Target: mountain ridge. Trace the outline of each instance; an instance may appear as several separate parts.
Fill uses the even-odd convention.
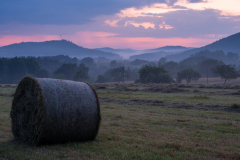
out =
[[[205,46],[199,48],[195,48],[190,50],[185,51],[181,53],[169,55],[166,56],[167,60],[179,61],[184,59],[190,57],[191,55],[196,53],[207,49],[211,51],[221,50],[225,52],[225,54],[228,52],[234,52],[239,54],[240,56],[240,32],[239,32],[237,33],[236,33],[227,37],[220,39],[212,43]]]
[[[24,56],[50,56],[63,55],[67,55],[71,57],[76,57],[80,59],[86,57],[91,57],[95,58],[100,57],[105,57],[111,59],[122,59],[122,57],[115,53],[100,51],[98,50],[85,48],[81,46],[79,46],[69,41],[65,40],[51,40],[53,41],[35,42],[27,42],[17,43],[1,47],[0,48],[0,56],[3,57],[12,57],[19,56],[17,57]]]

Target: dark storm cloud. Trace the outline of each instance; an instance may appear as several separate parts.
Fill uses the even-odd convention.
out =
[[[145,5],[149,5],[152,3],[158,2],[161,3],[166,1],[164,0],[90,0],[86,1],[80,0],[0,0],[0,24],[5,24],[14,22],[26,24],[84,24],[92,21],[91,19],[97,16],[102,15],[111,15],[117,13],[122,9],[130,7],[140,7]]]

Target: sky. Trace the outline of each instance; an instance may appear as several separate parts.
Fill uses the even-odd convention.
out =
[[[169,45],[179,45],[187,47],[199,47],[203,46],[230,35],[240,32],[240,0],[87,0],[2,0],[0,3],[0,46],[11,45],[9,44],[24,42],[39,42],[51,40],[58,40],[65,39],[71,41],[76,44],[88,48],[98,48],[102,47],[121,48],[130,48],[139,50],[162,47]]]

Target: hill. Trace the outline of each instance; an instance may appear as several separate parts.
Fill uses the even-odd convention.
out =
[[[124,49],[115,49],[107,47],[101,48],[96,48],[94,49],[106,52],[110,52],[114,53],[119,54],[122,56],[126,59],[133,60],[138,59],[151,60],[149,61],[156,60],[154,57],[157,56],[157,58],[168,55],[173,54],[179,53],[187,50],[194,49],[190,47],[176,46],[165,46],[163,47],[152,49],[140,50],[136,50],[128,48]],[[144,55],[150,53],[155,53],[151,55]],[[150,56],[155,56],[153,57],[148,57]],[[165,52],[167,53],[164,53]]]
[[[129,57],[129,60],[132,61],[136,59],[151,61],[157,61],[162,57],[164,57],[168,55],[173,54],[180,53],[178,52],[170,52],[161,51],[157,52],[151,53],[146,53],[138,55],[134,55]]]
[[[219,40],[215,42],[208,45],[204,46],[200,48],[197,48],[182,52],[182,53],[170,55],[166,56],[167,60],[170,60],[179,61],[189,57],[190,56],[196,53],[207,49],[211,51],[221,50],[225,52],[225,55],[228,52],[234,52],[239,54],[240,56],[240,32],[235,34],[234,34],[225,38]]]
[[[136,52],[138,50],[129,49],[131,48],[121,49],[115,49],[107,47],[103,47],[105,48],[96,48],[94,49],[106,52],[119,53],[125,52],[128,53]]]
[[[165,46],[163,47],[158,48],[154,49],[151,49],[145,50],[145,53],[149,53],[162,51],[167,52],[182,52],[187,50],[194,49],[192,47],[188,47],[178,46]]]
[[[2,57],[29,56],[50,56],[63,55],[67,55],[71,57],[76,57],[80,59],[86,57],[91,57],[95,58],[100,57],[105,57],[112,60],[114,59],[118,60],[123,58],[119,56],[120,55],[114,53],[101,51],[93,49],[90,49],[84,48],[66,40],[52,40],[54,41],[36,42],[24,42],[16,44],[12,44],[7,46],[0,47],[0,56]]]

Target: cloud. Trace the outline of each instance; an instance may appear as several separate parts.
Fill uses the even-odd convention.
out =
[[[158,47],[166,44],[170,45],[172,40],[172,45],[201,46],[214,41],[215,40],[240,31],[240,15],[237,7],[239,0],[230,0],[227,4],[221,0],[154,0],[147,1],[145,0],[94,0],[90,1],[68,0],[44,0],[40,1],[30,0],[10,0],[6,1],[0,1],[0,32],[2,45],[12,42],[31,41],[41,40],[60,39],[60,34],[64,38],[86,47],[100,47],[107,46],[119,48],[124,48],[131,47],[136,48],[140,47],[145,48]]]
[[[225,16],[221,16],[221,11],[212,9],[198,10],[188,9],[186,10],[181,10],[159,14],[158,15],[162,17],[153,17],[155,16],[147,17],[143,16],[137,17],[127,17],[123,18],[117,22],[114,29],[107,28],[109,31],[117,33],[121,36],[125,37],[126,36],[136,37],[140,36],[145,37],[147,36],[152,37],[166,38],[167,37],[180,37],[184,38],[191,37],[201,37],[202,35],[213,34],[228,35],[233,34],[240,31],[235,26],[240,26],[240,16],[231,16],[227,17]],[[155,25],[154,29],[152,28],[147,30],[143,28],[130,25],[123,25],[129,21],[133,23],[150,23]],[[111,19],[114,20],[120,17],[116,16]],[[204,37],[207,38],[212,38],[210,37]]]
[[[145,6],[140,8],[137,8],[133,7],[124,9],[120,11],[121,12],[117,14],[120,18],[131,17],[161,17],[159,14],[171,12],[180,10],[184,10],[186,9],[179,8],[175,8],[172,6],[167,5],[169,4],[163,3],[156,3],[149,6]]]
[[[136,27],[140,27],[141,26],[145,28],[146,29],[151,28],[155,29],[155,27],[154,23],[146,22],[141,23],[137,23],[133,21],[126,21],[124,25],[125,26],[129,25],[130,24]]]
[[[87,1],[75,0],[38,0],[40,1],[34,0],[2,0],[0,3],[0,24],[4,24],[16,22],[26,24],[56,24],[60,25],[67,24],[84,24],[92,22],[92,18],[102,15],[112,15],[116,13],[125,8],[146,6],[157,2],[164,2],[164,0],[130,0],[132,1],[126,0],[100,0],[102,1],[96,0]]]
[[[226,0],[204,0],[201,2],[195,3],[191,3],[187,0],[178,0],[178,2],[174,3],[174,6],[178,6],[185,7],[189,9],[198,10],[203,10],[210,9],[219,10],[221,13],[221,15],[228,16],[238,16],[240,15],[240,11],[239,7],[240,5],[240,1],[238,0],[228,0],[226,3]]]
[[[163,23],[159,25],[159,28],[162,29],[173,29],[174,27],[170,25],[166,24],[165,23],[164,21]]]

